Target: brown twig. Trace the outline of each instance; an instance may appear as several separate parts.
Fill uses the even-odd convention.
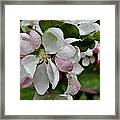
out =
[[[82,87],[79,91],[74,97],[74,99],[78,100],[83,93],[85,93],[87,97],[87,100],[93,100],[94,98],[94,96],[99,96],[100,95],[100,91],[96,89],[90,88],[84,88]]]
[[[83,88],[81,87],[80,91],[77,93],[82,92],[89,94],[98,95],[101,93],[96,89],[90,88]]]

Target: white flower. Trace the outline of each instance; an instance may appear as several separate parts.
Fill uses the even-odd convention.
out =
[[[42,33],[42,31],[39,25],[39,21],[37,20],[22,20],[20,23],[21,28],[25,26],[32,26],[32,30],[33,29],[37,30],[41,35]]]
[[[82,60],[82,64],[83,66],[87,66],[91,63],[92,65],[95,61],[95,58],[93,54],[93,52],[96,53],[98,53],[98,60],[99,58],[99,52],[100,46],[98,42],[96,40],[95,42],[95,47],[92,49],[87,48],[89,49],[85,52],[81,52],[81,56],[83,59]]]
[[[83,59],[82,60],[82,64],[83,66],[87,66],[91,63],[92,65],[95,61],[95,57],[93,55],[93,50],[92,50],[88,48],[89,49],[85,52],[81,52],[81,56]]]
[[[79,28],[80,35],[87,35],[93,32],[98,32],[99,30],[99,25],[96,23],[82,23],[78,26]]]
[[[59,79],[59,73],[58,69],[62,71],[71,73],[76,74],[80,74],[83,70],[83,68],[79,65],[80,55],[80,51],[78,47],[73,47],[70,43],[76,40],[74,39],[68,39],[69,42],[67,44],[67,40],[64,40],[63,33],[59,28],[50,28],[44,32],[42,37],[35,31],[31,30],[30,35],[26,34],[21,34],[21,53],[22,55],[26,55],[21,61],[21,85],[26,86],[28,86],[26,82],[25,81],[25,77],[29,77],[33,82],[34,86],[36,89],[37,93],[41,95],[45,94],[49,87],[49,83],[53,84],[52,85],[52,89],[55,89],[56,85],[57,86]],[[33,52],[35,49],[39,48],[41,44],[44,46],[44,47],[45,48],[40,50],[38,55],[30,55],[29,53]],[[48,54],[56,54],[55,61],[56,65],[54,63],[48,56]],[[62,67],[58,65],[60,64],[59,63],[63,65]],[[63,59],[63,61],[59,61],[62,59]],[[72,66],[69,68],[70,64]],[[76,41],[78,41],[77,38]]]
[[[43,37],[42,42],[43,44],[47,53],[52,54],[56,54],[55,57],[55,62],[58,69],[63,72],[70,72],[74,74],[79,74],[84,70],[79,63],[78,63],[81,57],[80,56],[80,50],[77,46],[73,47],[70,43],[77,41],[79,40],[75,38],[70,38],[64,39],[64,37],[63,33],[60,29],[56,28],[51,28],[49,29],[44,33],[42,39]]]
[[[66,75],[68,79],[68,86],[66,91],[65,94],[68,94],[73,95],[77,94],[81,87],[80,82],[78,80],[76,75],[72,74],[68,74]]]
[[[28,40],[28,36],[29,36],[29,37],[31,44],[28,43],[30,42],[26,42],[29,44],[24,45],[22,41],[21,46],[21,48],[24,48],[24,52],[26,49],[25,55],[26,55],[22,60],[21,61],[21,66],[24,66],[22,67],[21,68],[21,85],[25,86],[29,86],[28,85],[24,85],[28,83],[24,82],[23,76],[26,76],[27,78],[29,74],[29,77],[29,78],[33,80],[33,83],[37,91],[40,95],[42,95],[46,92],[49,87],[49,81],[52,85],[53,90],[56,86],[59,80],[59,72],[56,66],[52,61],[51,59],[47,58],[46,52],[43,50],[41,50],[39,55],[38,56],[32,55],[27,55],[28,54],[31,52],[33,52],[36,48],[34,42],[36,43],[41,43],[43,39],[41,41],[41,37],[37,32],[33,31],[35,32],[32,31],[32,33],[34,33],[33,37],[32,37],[28,35],[26,33],[26,37],[25,35],[24,37],[24,41],[30,41]],[[42,64],[38,65],[36,65],[40,62],[39,61],[43,62]],[[54,33],[52,37],[53,38],[48,37],[51,39],[52,39],[53,39],[54,35]],[[46,64],[46,59],[48,62],[48,64]],[[29,48],[33,48],[31,49],[29,50]],[[31,31],[30,34],[31,36]],[[21,36],[22,37],[23,39],[23,36]],[[28,49],[28,51],[26,50],[27,49]],[[24,75],[25,72],[26,74]],[[32,40],[33,42],[31,42]],[[52,30],[51,31],[52,33]],[[48,33],[49,35],[49,32]],[[40,44],[39,45],[40,47]]]
[[[63,47],[65,48],[63,48],[59,51],[58,52],[56,55],[55,60],[55,62],[59,70],[63,72],[66,72],[78,75],[84,70],[80,64],[77,62],[79,62],[81,57],[80,56],[80,50],[77,46],[73,47],[73,46],[69,44],[68,46],[68,44]]]
[[[94,23],[98,20],[68,20],[64,22],[72,24],[76,25],[76,26],[79,30],[80,35],[87,35],[93,32],[95,32],[99,31],[99,25],[96,23]]]

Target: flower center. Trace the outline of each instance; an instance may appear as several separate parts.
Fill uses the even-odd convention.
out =
[[[44,49],[40,49],[40,50],[38,54],[38,58],[40,59],[40,63],[43,62],[47,62],[48,55],[46,53]]]

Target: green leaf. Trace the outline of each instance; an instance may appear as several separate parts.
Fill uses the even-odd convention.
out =
[[[96,32],[93,34],[93,38],[97,41],[100,41],[100,32],[98,32],[100,31]]]
[[[40,27],[42,31],[42,32],[46,32],[44,31],[47,30],[49,28],[54,27],[59,28],[63,31],[64,35],[64,38],[80,38],[80,36],[78,28],[74,25],[67,23],[61,22],[63,21],[51,20],[43,20],[39,21],[39,23]]]
[[[79,47],[81,52],[85,52],[89,47],[90,49],[94,48],[95,44],[95,41],[89,41],[85,39],[86,40],[80,41],[78,41],[71,44],[74,46],[78,46]]]
[[[67,23],[62,24],[59,28],[63,31],[64,35],[64,38],[78,38],[79,40],[80,36],[79,31],[77,27],[74,25]]]
[[[89,44],[89,48],[92,49],[95,47],[95,41],[93,41]]]
[[[88,67],[78,76],[78,80],[80,81],[82,87],[87,88],[101,89],[100,88],[100,73],[99,73],[96,71],[94,71],[94,67],[96,66],[92,65]]]
[[[84,93],[80,96],[80,100],[86,100],[87,98],[86,94]]]
[[[35,93],[35,91],[33,87],[28,87],[30,88],[24,88],[20,89],[20,99],[23,100],[32,100]]]
[[[40,21],[39,22],[40,27],[42,31],[42,32],[46,32],[44,31],[47,30],[49,28],[54,27],[58,27],[62,25],[64,23],[62,21],[52,20],[42,20]]]
[[[81,35],[81,40],[82,38],[84,42],[84,40],[87,41],[96,41],[94,40],[99,41],[100,41],[100,32],[99,31],[97,32],[93,32],[88,35],[82,36]]]
[[[79,41],[72,43],[73,44],[71,45],[78,46],[82,52],[85,52],[88,48],[93,49],[95,46],[95,41],[100,41],[100,32],[92,32],[94,33],[90,33],[89,35],[82,36],[80,37],[82,41]]]
[[[94,96],[94,100],[100,100],[100,96]]]

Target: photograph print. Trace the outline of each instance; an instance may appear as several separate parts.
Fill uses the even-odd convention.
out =
[[[20,100],[100,100],[100,20],[20,20]]]

